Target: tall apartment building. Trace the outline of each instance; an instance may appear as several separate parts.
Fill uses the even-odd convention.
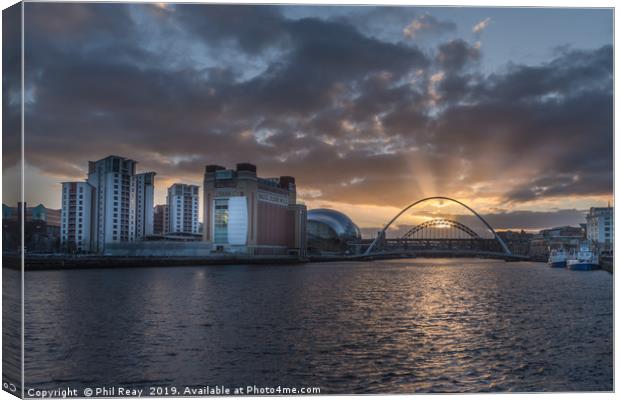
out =
[[[88,182],[94,187],[96,195],[94,204],[96,216],[93,221],[94,243],[94,251],[103,252],[107,243],[115,243],[135,240],[135,207],[132,207],[132,197],[134,181],[136,162],[127,158],[116,156],[109,156],[98,161],[89,161]]]
[[[168,218],[168,233],[184,233],[199,234],[199,186],[193,185],[174,183],[168,190],[167,200]]]
[[[157,235],[163,235],[167,233],[169,224],[168,209],[168,204],[162,204],[160,205],[156,205],[153,210],[153,233]]]
[[[137,240],[142,239],[145,235],[153,235],[154,225],[153,204],[154,200],[154,186],[155,172],[145,172],[133,176],[132,195],[132,200],[135,211],[134,238]]]
[[[154,172],[135,174],[136,161],[118,156],[109,156],[97,161],[89,161],[88,177],[86,182],[68,182],[63,184],[63,208],[64,222],[67,226],[64,233],[66,240],[73,240],[71,236],[72,232],[71,217],[76,211],[72,207],[69,197],[65,200],[66,196],[71,196],[73,185],[80,193],[88,184],[91,198],[90,205],[91,209],[89,220],[82,216],[82,227],[83,231],[89,230],[89,236],[90,244],[87,250],[85,245],[83,251],[104,252],[106,244],[130,241],[142,238],[153,233],[153,218]]]
[[[586,231],[587,239],[599,248],[608,249],[613,249],[613,244],[614,224],[613,207],[592,207],[586,217]]]
[[[257,176],[256,166],[246,163],[236,165],[236,171],[215,165],[209,165],[205,167],[204,182],[203,213],[204,222],[203,231],[203,240],[212,244],[216,250],[238,250],[256,254],[271,254],[293,252],[304,256],[306,249],[306,206],[296,203],[296,192],[295,179],[287,175],[276,178],[261,178]]]
[[[91,229],[91,225],[94,215],[94,206],[95,194],[94,187],[86,182],[63,182],[62,187],[61,233],[61,242],[64,248],[69,251],[85,252],[89,252],[93,250],[93,239]]]

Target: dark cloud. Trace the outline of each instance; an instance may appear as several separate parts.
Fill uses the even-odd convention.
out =
[[[559,174],[549,175],[531,180],[526,185],[518,187],[510,192],[506,195],[507,199],[512,202],[520,202],[534,200],[539,198],[550,197],[576,196],[587,195],[608,195],[613,192],[613,183],[609,176],[603,170],[596,173],[567,175]],[[612,171],[609,171],[610,176]]]
[[[480,50],[477,46],[473,46],[461,39],[456,39],[440,45],[438,49],[437,60],[440,67],[451,72],[460,70],[470,63],[478,61],[480,58]]]
[[[256,162],[262,175],[293,174],[303,189],[320,190],[319,200],[349,203],[398,206],[423,194],[461,193],[518,203],[544,198],[611,194],[613,113],[611,45],[594,50],[564,49],[546,63],[531,66],[514,64],[499,72],[484,74],[478,66],[483,54],[478,46],[457,38],[428,51],[408,41],[388,41],[365,33],[349,18],[286,18],[279,7],[255,6],[175,5],[163,10],[152,5],[28,3],[30,25],[25,39],[27,48],[26,83],[31,97],[26,105],[28,162],[51,175],[78,178],[87,161],[115,153],[138,159],[142,168],[156,170],[160,179],[200,180],[205,163],[232,165],[240,161]]]
[[[309,113],[326,108],[341,100],[342,91],[350,91],[353,83],[373,74],[383,72],[399,77],[414,68],[426,67],[429,61],[418,49],[395,44],[385,43],[375,39],[364,37],[352,26],[345,23],[306,19],[287,22],[287,31],[293,43],[292,49],[282,61],[275,62],[261,75],[242,85],[241,92],[245,93],[238,101],[243,108],[266,113],[290,112],[295,113]]]
[[[286,22],[276,7],[271,7],[248,5],[222,5],[185,4],[174,6],[175,20],[181,30],[187,29],[205,42],[223,47],[233,43],[248,53],[257,54],[268,48],[284,45],[287,39],[289,39]]]
[[[22,68],[21,45],[21,33],[22,29],[21,18],[21,2],[4,10],[2,14],[3,21],[2,64],[3,62],[2,93],[3,99],[2,106],[3,168],[5,175],[7,169],[18,162],[21,158],[20,146],[21,138],[21,72]],[[16,191],[16,188],[5,188],[7,189]]]

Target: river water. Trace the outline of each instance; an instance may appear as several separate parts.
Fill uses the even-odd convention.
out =
[[[230,387],[319,387],[322,393],[385,393],[513,391],[609,391],[613,389],[612,355],[613,331],[613,275],[603,271],[582,272],[551,268],[539,263],[511,263],[464,259],[411,260],[331,263],[282,266],[210,266],[27,272],[25,287],[25,388],[47,389],[108,386],[143,387],[225,386]]]

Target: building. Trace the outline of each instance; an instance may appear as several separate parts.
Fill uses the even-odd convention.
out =
[[[563,248],[568,251],[577,249],[585,237],[585,231],[580,227],[563,226],[542,230],[533,236],[530,242],[529,253],[530,256],[541,256],[546,257],[551,249]]]
[[[597,248],[603,250],[608,250],[613,249],[613,234],[614,230],[613,211],[613,207],[592,207],[586,217],[586,234],[588,241],[592,243]]]
[[[169,224],[168,211],[168,204],[163,204],[161,205],[156,205],[153,210],[153,235],[163,235],[167,233]]]
[[[95,191],[93,186],[86,182],[63,182],[62,187],[61,235],[61,244],[64,249],[69,252],[89,252],[93,250],[93,238],[91,228],[95,209],[94,205],[95,197]]]
[[[61,223],[61,209],[53,209],[45,207],[42,203],[34,207],[26,207],[24,218],[25,221],[41,221],[46,222],[47,225],[60,227]],[[14,207],[10,207],[4,204],[3,205],[3,219],[17,219],[21,208],[21,203]]]
[[[361,242],[361,235],[360,230],[356,224],[347,216],[341,212],[329,209],[314,209],[307,212],[307,242],[308,252],[320,254],[333,253],[342,254],[354,252],[358,247],[353,244]]]
[[[60,250],[61,224],[61,210],[48,208],[41,204],[34,207],[26,207],[24,215],[24,245],[27,253],[42,252],[48,253]],[[3,250],[9,252],[18,250],[21,240],[21,222],[18,220],[21,213],[22,202],[15,207],[9,207],[3,203]]]
[[[98,161],[89,161],[88,182],[95,188],[95,217],[93,221],[94,252],[104,252],[105,244],[133,240],[135,236],[135,210],[132,206],[131,198],[134,192],[133,188],[136,162],[129,159],[117,156],[109,156]]]
[[[143,239],[147,235],[152,235],[154,231],[154,216],[153,212],[154,190],[154,186],[155,172],[145,172],[133,176],[132,194],[135,204],[135,211],[134,238],[137,240]]]
[[[216,251],[244,252],[250,254],[305,254],[306,228],[306,207],[296,202],[296,192],[295,179],[287,175],[276,178],[261,178],[257,176],[256,166],[248,163],[239,163],[234,170],[215,165],[206,165],[204,177],[203,216],[204,217],[203,240],[211,244]]]
[[[153,219],[154,171],[135,175],[136,162],[126,158],[112,155],[97,161],[89,161],[88,177],[86,182],[69,182],[63,183],[63,205],[62,214],[67,216],[62,222],[67,224],[64,243],[71,247],[71,243],[80,243],[80,251],[88,251],[103,253],[107,244],[125,242],[141,239],[153,233]],[[88,220],[82,215],[82,228],[83,232],[89,231],[90,246],[83,244],[86,233],[79,234],[73,231],[71,220],[78,210],[74,209],[71,200],[74,186],[78,197],[88,186],[92,197],[90,216]],[[82,211],[86,212],[84,202]],[[80,201],[79,197],[75,200]]]
[[[530,246],[531,242],[534,237],[534,234],[525,232],[524,229],[518,232],[509,230],[504,231],[496,231],[497,235],[501,238],[513,254],[518,255],[528,255],[530,252]]]
[[[167,200],[168,218],[168,233],[180,233],[199,234],[199,186],[193,185],[174,183],[168,190]]]

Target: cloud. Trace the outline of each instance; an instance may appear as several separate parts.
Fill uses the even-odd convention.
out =
[[[584,223],[587,210],[569,209],[560,209],[562,210],[542,211],[531,211],[523,210],[508,212],[482,214],[482,216],[496,231],[509,230],[525,230],[530,232],[534,232],[552,227],[563,226],[579,226],[579,224]],[[486,229],[475,216],[462,214],[451,215],[450,219],[460,222],[471,228],[481,236],[485,238],[489,236]],[[416,225],[398,223],[398,219],[394,225],[390,227],[387,236],[391,238],[401,237],[412,228]],[[377,233],[383,226],[361,228],[363,237],[370,238],[375,237]]]
[[[54,179],[79,176],[87,161],[118,153],[138,160],[140,169],[157,171],[159,181],[177,180],[200,183],[204,165],[214,163],[231,166],[244,160],[258,164],[260,176],[294,174],[302,193],[318,201],[394,207],[425,195],[450,194],[463,199],[520,204],[572,196],[604,196],[611,193],[613,123],[612,46],[588,50],[565,48],[547,61],[533,65],[513,64],[490,73],[481,71],[482,50],[459,38],[426,49],[399,40],[388,41],[364,33],[346,19],[285,17],[278,6],[222,6],[175,4],[173,12],[153,13],[153,7],[137,4],[27,3],[30,17],[26,82],[34,95],[27,109],[26,161]],[[45,19],[65,15],[66,27]],[[415,34],[446,31],[447,27],[417,30]],[[59,201],[58,194],[41,193],[45,201]],[[157,188],[161,200],[165,188]]]
[[[212,45],[223,47],[234,44],[244,51],[255,55],[266,49],[283,45],[288,37],[286,21],[282,16],[277,7],[267,7],[259,5],[221,5],[186,4],[175,6],[175,22],[181,29],[186,30],[195,35],[201,40]]]
[[[456,31],[456,24],[449,21],[440,21],[429,14],[423,14],[415,17],[403,30],[403,35],[408,38],[413,38],[420,34],[441,34]]]
[[[3,20],[3,41],[2,52],[3,74],[2,94],[3,98],[2,109],[3,169],[3,177],[7,177],[9,167],[19,162],[21,155],[20,149],[21,141],[21,42],[21,3],[5,9],[2,14]],[[16,191],[15,186],[2,185],[7,194]]]
[[[491,21],[491,17],[489,17],[480,21],[473,26],[472,31],[472,32],[476,34],[480,34],[482,31],[486,29]]]
[[[470,63],[478,61],[480,58],[480,50],[476,45],[472,46],[463,40],[459,39],[455,39],[447,43],[441,44],[438,49],[437,62],[442,68],[453,71],[461,69]]]

